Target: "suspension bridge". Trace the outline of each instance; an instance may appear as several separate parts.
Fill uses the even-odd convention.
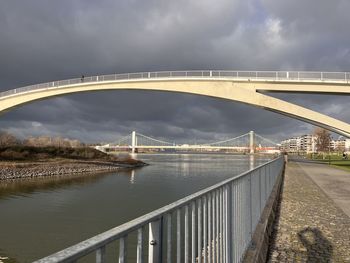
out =
[[[207,143],[196,144],[186,143],[179,143],[167,141],[166,139],[159,139],[144,135],[133,131],[133,132],[111,143],[94,147],[98,150],[105,152],[131,151],[133,153],[141,151],[148,151],[152,150],[159,151],[169,150],[180,151],[209,151],[218,152],[222,151],[239,152],[249,153],[264,152],[274,153],[279,151],[279,145],[271,140],[264,137],[252,131],[249,132],[236,137],[213,142]]]

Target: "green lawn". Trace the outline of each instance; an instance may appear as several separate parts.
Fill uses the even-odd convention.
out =
[[[322,155],[314,156],[313,160],[321,161],[327,163],[328,163],[333,166],[339,168],[343,170],[350,171],[350,160],[344,160],[342,156],[343,155],[339,155],[331,154],[330,156],[326,155],[323,157]],[[349,159],[350,157],[350,156],[348,157]],[[308,158],[310,158],[311,156]]]
[[[331,161],[331,165],[347,171],[350,171],[350,160],[342,160],[338,161]]]

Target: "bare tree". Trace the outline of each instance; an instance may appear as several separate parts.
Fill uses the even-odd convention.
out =
[[[317,151],[323,152],[327,152],[330,150],[330,146],[331,138],[330,132],[322,128],[316,128],[314,132],[314,134],[316,137],[316,143]]]
[[[44,147],[51,146],[69,148],[69,147],[73,148],[82,147],[83,145],[80,141],[76,140],[72,140],[67,138],[43,136],[35,137],[29,136],[25,141],[25,145],[29,146]]]
[[[19,144],[19,140],[13,135],[9,133],[4,131],[0,131],[0,147],[3,147],[17,145]]]

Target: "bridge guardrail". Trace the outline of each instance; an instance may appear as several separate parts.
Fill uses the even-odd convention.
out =
[[[284,163],[283,157],[279,157],[256,168],[193,194],[122,225],[91,238],[59,252],[35,262],[35,263],[52,262],[74,262],[94,252],[98,263],[106,262],[106,250],[115,249],[114,243],[119,240],[119,262],[126,262],[127,258],[132,262],[209,262],[240,262],[251,242],[253,234],[272,190],[277,180],[282,174]],[[130,240],[134,236],[135,249],[131,250]]]
[[[43,89],[54,88],[58,88],[63,86],[84,83],[94,83],[104,81],[131,80],[132,79],[169,78],[187,78],[191,77],[202,78],[220,78],[243,79],[255,80],[276,81],[316,81],[323,82],[327,81],[332,82],[340,82],[349,83],[350,79],[350,72],[316,72],[282,71],[235,71],[213,70],[199,70],[197,71],[172,71],[150,72],[129,73],[94,76],[56,81],[28,86],[5,91],[0,93],[0,98],[20,93]]]

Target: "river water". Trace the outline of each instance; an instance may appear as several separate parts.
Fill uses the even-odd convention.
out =
[[[252,157],[244,155],[214,154],[138,154],[137,158],[151,165],[134,170],[80,176],[56,177],[6,182],[0,182],[0,259],[5,256],[11,258],[7,262],[29,262],[43,257],[128,221],[192,193],[228,178],[239,174],[253,167],[268,161],[268,157]]]

